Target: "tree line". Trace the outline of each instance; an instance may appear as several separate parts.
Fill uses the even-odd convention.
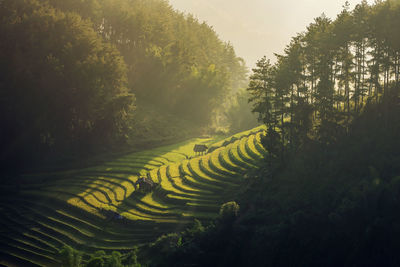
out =
[[[137,132],[151,124],[148,118],[158,117],[170,123],[172,127],[164,135],[172,135],[179,130],[171,118],[187,122],[199,127],[208,125],[215,110],[228,94],[242,84],[246,74],[244,61],[236,55],[232,46],[221,41],[213,29],[190,15],[185,15],[174,10],[165,0],[1,0],[0,5],[0,137],[2,149],[0,158],[6,168],[17,162],[17,167],[49,155],[82,154],[97,148],[126,145]],[[158,111],[143,120],[135,110]],[[145,133],[151,136],[152,132]]]
[[[77,0],[71,1],[49,0],[52,5],[61,10],[79,13],[83,18],[90,19],[96,32],[105,40],[115,46],[120,52],[127,66],[128,86],[136,96],[138,105],[155,105],[178,116],[190,116],[190,120],[203,124],[210,119],[210,115],[230,89],[236,90],[245,78],[246,71],[243,60],[236,55],[232,45],[221,41],[212,27],[203,22],[199,22],[195,17],[178,12],[169,5],[168,1],[154,0]]]
[[[251,78],[248,90],[253,109],[268,127],[267,135],[263,142],[269,152],[265,163],[248,174],[235,200],[241,206],[238,215],[227,221],[218,220],[206,227],[197,229],[193,234],[170,234],[162,253],[153,253],[149,256],[152,266],[369,266],[399,266],[400,259],[395,252],[399,246],[400,234],[399,228],[400,216],[395,212],[400,206],[400,104],[399,61],[400,37],[397,30],[400,25],[400,1],[388,0],[369,5],[364,0],[351,11],[347,3],[334,21],[323,15],[308,26],[306,31],[296,35],[274,64],[265,58],[259,60]]]
[[[341,13],[333,20],[327,18],[324,14],[314,20],[305,31],[296,35],[285,49],[283,54],[276,54],[277,62],[273,64],[264,57],[257,62],[257,66],[253,71],[248,89],[251,94],[250,100],[253,104],[253,111],[259,113],[259,117],[268,127],[269,131],[265,143],[271,153],[271,157],[279,157],[290,151],[296,151],[312,138],[326,144],[332,143],[337,135],[347,132],[351,121],[363,111],[368,103],[378,103],[396,93],[394,87],[399,84],[400,66],[400,37],[397,30],[400,25],[400,2],[396,0],[377,1],[371,6],[364,0],[351,11],[347,1]]]

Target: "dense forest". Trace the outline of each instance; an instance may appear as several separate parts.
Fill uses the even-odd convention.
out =
[[[347,133],[350,124],[364,109],[367,104],[378,103],[396,96],[400,77],[400,38],[396,30],[400,22],[400,3],[396,1],[377,2],[372,8],[365,0],[351,11],[347,2],[343,10],[333,22],[324,15],[317,18],[308,26],[306,31],[295,36],[282,55],[277,55],[277,63],[273,65],[265,57],[258,61],[248,89],[252,95],[251,100],[254,104],[254,111],[259,113],[263,121],[269,128],[269,146],[274,146],[278,140],[281,145],[280,154],[284,153],[286,148],[293,151],[301,147],[312,136],[325,145],[335,141],[336,134]],[[278,149],[270,147],[272,152]]]
[[[400,69],[400,1],[378,1],[372,6],[364,0],[351,11],[347,2],[335,21],[321,15],[301,33],[294,37],[281,55],[276,53],[276,64],[264,57],[259,60],[253,72],[248,89],[253,108],[268,128],[263,143],[268,152],[263,167],[248,174],[249,178],[235,205],[229,209],[222,207],[219,219],[207,227],[196,225],[179,234],[179,243],[174,243],[172,234],[168,253],[159,254],[149,262],[158,266],[399,266],[400,260],[396,252],[400,240],[398,208],[400,199],[398,182],[400,171],[399,115]]]
[[[0,2],[0,102],[1,124],[0,137],[2,149],[0,157],[3,167],[9,166],[13,170],[41,164],[39,159],[77,157],[100,149],[104,152],[107,148],[124,146],[139,147],[144,144],[157,145],[166,140],[176,140],[198,133],[218,120],[217,114],[225,114],[219,103],[226,102],[241,88],[245,87],[246,69],[243,60],[236,55],[232,46],[220,40],[212,27],[200,22],[192,16],[187,16],[176,11],[165,1],[159,0],[6,0]]]
[[[347,1],[335,20],[321,14],[302,32],[297,34],[275,59],[261,58],[248,78],[244,60],[237,56],[232,45],[221,41],[212,27],[174,9],[164,0],[0,0],[0,164],[1,168],[0,209],[0,265],[11,263],[31,266],[102,266],[400,266],[400,216],[397,210],[400,204],[400,0],[376,0],[374,4],[362,1],[352,9]],[[95,166],[74,169],[65,167],[69,158],[77,161],[110,151],[122,154]],[[66,170],[55,172],[45,166],[56,166],[60,161]],[[29,170],[44,171],[22,174],[18,173]],[[232,136],[219,135],[231,130]]]

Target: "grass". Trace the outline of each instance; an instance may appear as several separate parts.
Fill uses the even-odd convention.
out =
[[[59,266],[58,250],[64,245],[69,245],[86,253],[92,253],[98,250],[127,252],[135,246],[153,241],[162,234],[181,229],[195,218],[205,221],[209,221],[216,217],[221,204],[233,199],[243,180],[243,174],[248,170],[254,168],[266,153],[260,142],[265,128],[261,126],[224,139],[220,136],[213,138],[198,138],[172,145],[130,154],[94,167],[33,175],[25,175],[20,195],[0,201],[0,208],[3,215],[0,219],[0,225],[3,230],[0,234],[0,264],[8,266]],[[148,177],[160,185],[157,189],[147,194],[135,190],[134,183],[142,175]],[[201,156],[195,156],[193,150],[194,144],[203,144],[218,148],[211,153]],[[125,219],[116,219],[108,216],[105,209],[122,215]],[[221,145],[228,140],[232,140],[227,146]]]

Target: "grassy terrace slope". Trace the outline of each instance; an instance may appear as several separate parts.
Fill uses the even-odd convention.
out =
[[[150,242],[164,233],[182,229],[195,218],[205,221],[215,218],[222,203],[233,199],[242,181],[243,173],[252,168],[256,168],[258,160],[262,159],[266,152],[259,141],[264,131],[263,127],[252,129],[221,141],[217,138],[195,139],[174,145],[127,155],[97,167],[54,173],[26,176],[18,194],[5,197],[0,201],[0,210],[2,215],[0,219],[0,265],[13,266],[59,266],[59,260],[57,254],[60,248],[65,244],[89,253],[99,250],[112,251],[112,250],[129,251],[133,246]],[[157,190],[147,194],[136,191],[133,184],[140,175],[145,175],[161,185]],[[214,151],[203,156],[194,157],[193,145],[203,143],[213,147]],[[110,210],[121,215],[124,219],[112,218],[108,215]]]

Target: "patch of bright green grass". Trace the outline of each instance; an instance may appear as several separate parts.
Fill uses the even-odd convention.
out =
[[[24,198],[24,204],[15,202],[16,208],[37,202],[37,206],[26,208],[33,217],[28,218],[14,210],[8,218],[0,219],[0,224],[13,233],[8,236],[18,249],[11,251],[8,255],[16,254],[21,259],[29,255],[33,258],[38,257],[38,263],[52,257],[62,245],[67,244],[89,253],[101,249],[109,251],[117,249],[126,250],[136,245],[149,241],[162,233],[173,231],[177,224],[186,224],[197,218],[204,220],[210,220],[216,217],[221,204],[230,200],[238,188],[242,174],[256,165],[256,160],[262,157],[265,151],[260,142],[264,125],[232,136],[239,140],[203,156],[194,157],[193,146],[197,144],[217,146],[232,138],[215,137],[207,138],[196,138],[176,144],[129,154],[97,166],[53,173],[31,175],[30,179],[43,178],[43,184],[25,185],[21,194]],[[140,175],[148,177],[161,186],[149,194],[136,191],[133,185]],[[103,210],[113,211],[124,216],[124,223],[108,219]],[[18,221],[30,222],[34,227],[26,227]],[[38,199],[44,199],[39,204]],[[28,249],[26,253],[22,249]]]

